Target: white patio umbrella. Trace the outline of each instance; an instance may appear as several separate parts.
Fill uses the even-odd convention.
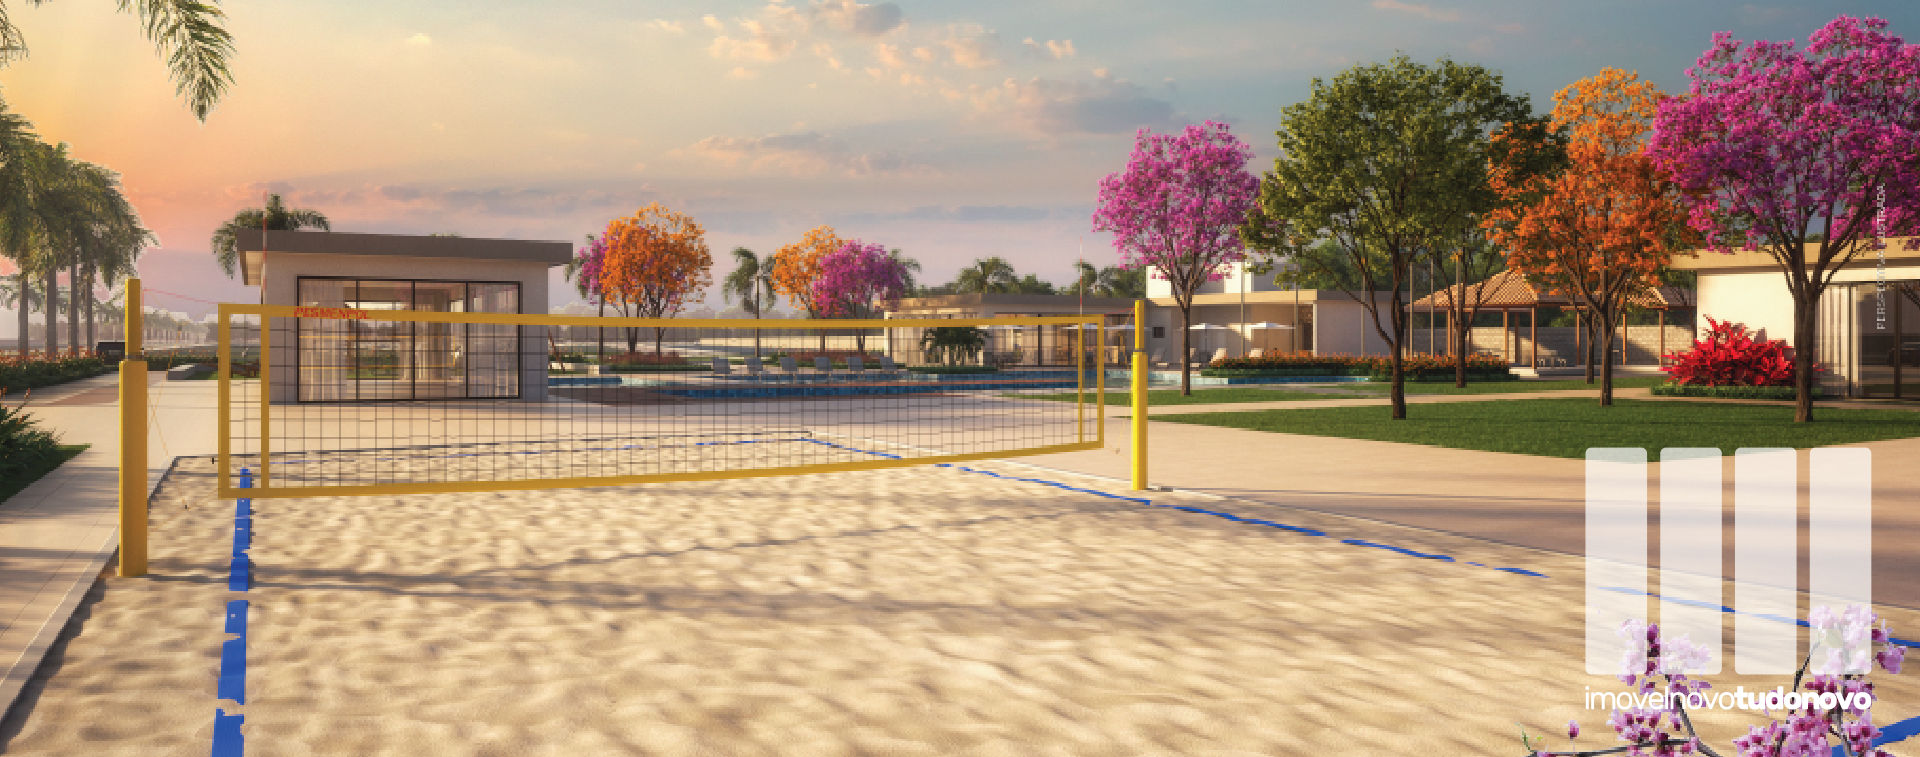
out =
[[[1293,325],[1270,322],[1261,322],[1250,324],[1246,327],[1251,330],[1290,330],[1295,328]]]

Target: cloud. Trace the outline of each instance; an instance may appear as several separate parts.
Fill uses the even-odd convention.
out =
[[[935,57],[935,52],[930,48],[922,46],[915,46],[912,51],[912,56],[917,60],[928,63],[932,62]]]
[[[926,173],[929,169],[893,152],[857,153],[839,140],[818,132],[807,131],[775,134],[751,138],[710,136],[676,152],[699,157],[733,168],[743,168],[749,172],[811,176],[839,175],[844,176]]]
[[[809,12],[812,18],[833,29],[868,37],[879,36],[902,26],[904,22],[902,10],[892,2],[865,4],[850,0],[827,0],[813,3]]]
[[[953,64],[964,68],[975,69],[993,66],[999,63],[995,50],[999,45],[997,33],[978,24],[966,24],[950,28],[947,38],[938,43],[948,49]]]
[[[885,43],[878,43],[875,47],[875,56],[885,68],[896,69],[907,67],[907,61],[898,46]]]
[[[1460,15],[1456,11],[1436,9],[1429,4],[1405,2],[1398,0],[1372,0],[1371,6],[1376,9],[1405,13],[1426,18],[1430,20],[1446,22],[1460,21]]]
[[[646,24],[647,28],[655,29],[669,33],[678,35],[685,34],[686,30],[684,25],[680,22],[663,19],[655,19]]]
[[[744,67],[735,66],[726,76],[730,79],[741,80],[750,80],[758,77],[758,72]]]
[[[797,38],[805,33],[804,22],[795,23],[795,10],[783,6],[773,5],[768,7],[763,19],[743,19],[738,22],[745,34],[743,38],[731,37],[723,33],[716,37],[708,49],[713,57],[725,60],[741,60],[767,62],[783,60],[794,50],[798,43]]]
[[[1520,34],[1525,32],[1527,28],[1524,24],[1518,23],[1507,23],[1497,25],[1493,27],[1495,31],[1508,34]]]
[[[433,42],[432,38],[426,33],[416,33],[407,38],[405,42],[407,45],[415,47],[424,47],[431,46]]]
[[[1073,42],[1069,40],[1048,40],[1043,43],[1038,42],[1031,36],[1023,40],[1023,46],[1031,53],[1040,57],[1046,57],[1056,60],[1064,60],[1074,57],[1076,53]]]
[[[1148,95],[1145,89],[1128,81],[1107,77],[1102,69],[1092,81],[1067,81],[1035,77],[1024,81],[1008,78],[996,87],[970,90],[966,95],[982,114],[1010,116],[1043,133],[1128,133],[1144,127],[1168,127],[1174,123],[1174,109],[1169,102]]]
[[[966,205],[958,206],[928,205],[915,207],[902,211],[857,212],[845,214],[838,219],[844,224],[855,224],[897,222],[923,222],[940,221],[970,223],[1015,223],[1039,221],[1057,216],[1078,216],[1077,212],[1065,212],[1057,214],[1050,208],[1038,206],[995,205]]]
[[[725,31],[725,27],[724,23],[712,14],[706,14],[701,17],[702,23],[711,30],[717,33],[721,33]]]

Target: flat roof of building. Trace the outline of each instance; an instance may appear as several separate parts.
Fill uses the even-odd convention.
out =
[[[1670,267],[1681,270],[1735,273],[1778,269],[1778,265],[1773,255],[1765,250],[1748,251],[1736,249],[1729,253],[1722,253],[1711,250],[1699,250],[1675,255]],[[1887,238],[1886,256],[1889,261],[1907,264],[1920,262],[1920,250],[1908,247],[1920,242],[1920,237]],[[1878,264],[1878,253],[1860,249],[1846,267],[1870,267]],[[1818,254],[1818,243],[1809,243],[1802,253],[1810,262]]]
[[[566,264],[575,254],[570,242],[475,238],[471,237],[404,235],[314,231],[271,231],[247,229],[236,232],[237,249],[241,253],[244,284],[259,285],[265,252],[525,261],[546,263],[549,267]]]
[[[989,307],[1003,308],[1012,307],[1061,308],[1072,309],[1080,306],[1090,311],[1129,310],[1135,301],[1125,298],[1095,297],[1081,297],[1071,294],[968,293],[904,298],[890,308],[889,312],[948,308]]]

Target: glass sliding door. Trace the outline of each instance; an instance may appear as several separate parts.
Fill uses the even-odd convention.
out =
[[[467,324],[419,322],[411,324],[414,330],[412,363],[413,399],[459,398],[466,396],[464,361]],[[423,282],[414,283],[413,310],[432,312],[467,312],[467,284],[463,282]]]
[[[468,336],[470,352],[466,360],[467,396],[471,398],[508,398],[520,396],[520,337],[518,327],[509,325],[471,324]],[[497,313],[519,313],[519,289],[517,284],[474,283],[469,286],[470,312]]]

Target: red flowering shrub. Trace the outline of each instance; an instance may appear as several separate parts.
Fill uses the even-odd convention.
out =
[[[1674,383],[1686,385],[1725,386],[1790,386],[1793,382],[1794,369],[1791,348],[1782,340],[1754,340],[1744,325],[1708,318],[1710,328],[1705,338],[1695,341],[1693,349],[1664,356],[1672,363],[1662,368]]]

